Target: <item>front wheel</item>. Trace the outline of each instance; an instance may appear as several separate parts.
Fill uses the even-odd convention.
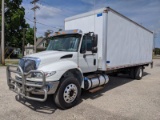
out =
[[[72,107],[76,105],[80,99],[81,93],[81,88],[79,83],[77,79],[73,77],[65,77],[67,78],[63,78],[61,83],[55,95],[54,94],[54,99],[57,106],[63,109],[71,108]]]

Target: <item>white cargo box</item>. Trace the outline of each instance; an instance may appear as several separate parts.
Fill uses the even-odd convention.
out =
[[[101,70],[110,70],[122,68],[139,65],[147,64],[151,62],[152,62],[153,37],[153,32],[152,32],[140,25],[112,9],[108,7],[97,10],[78,15],[65,19],[65,30],[76,29],[81,29],[83,33],[94,32],[99,35],[98,36],[98,69]]]

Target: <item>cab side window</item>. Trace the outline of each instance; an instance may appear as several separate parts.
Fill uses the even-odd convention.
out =
[[[92,37],[87,37],[89,36],[85,37],[84,35],[82,42],[81,48],[80,52],[83,53],[85,53],[87,51],[92,51]]]

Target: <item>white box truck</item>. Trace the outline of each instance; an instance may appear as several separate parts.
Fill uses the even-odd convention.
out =
[[[45,101],[48,94],[54,94],[54,100],[57,106],[63,109],[69,108],[77,104],[80,99],[82,89],[86,90],[93,89],[99,86],[105,85],[109,81],[108,74],[113,73],[128,73],[132,79],[142,79],[144,67],[152,64],[153,32],[140,25],[112,9],[108,7],[71,17],[65,19],[65,31],[56,32],[53,36],[46,38],[50,41],[46,51],[41,52],[29,55],[22,58],[19,62],[19,66],[13,65],[9,65],[7,68],[7,80],[9,88],[24,98],[33,100],[38,101]],[[42,98],[32,96],[32,94],[43,95],[45,96]],[[16,73],[14,77],[14,73]]]

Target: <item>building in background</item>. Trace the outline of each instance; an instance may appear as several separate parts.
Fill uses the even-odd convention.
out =
[[[46,48],[46,40],[43,38],[38,38],[37,42],[36,43],[37,52],[42,51],[44,51]],[[34,46],[28,43],[25,47],[24,55],[27,55],[35,53],[34,52],[33,47],[34,49]]]

